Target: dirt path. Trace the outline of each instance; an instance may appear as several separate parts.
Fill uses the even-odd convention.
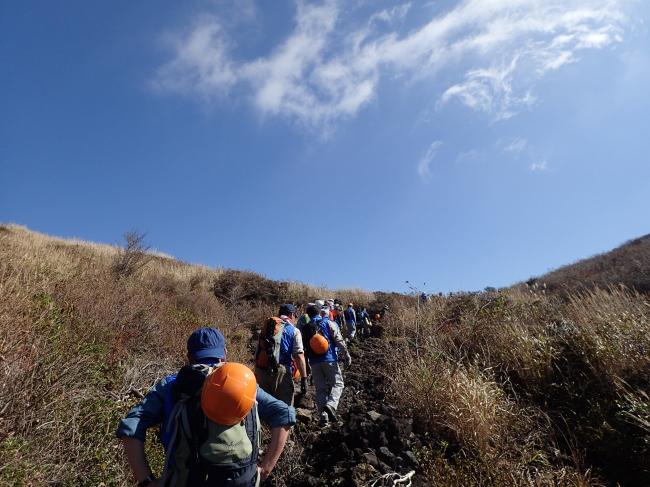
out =
[[[399,364],[390,361],[391,353],[383,339],[371,338],[352,345],[351,350],[354,364],[348,369],[344,369],[345,390],[338,409],[338,421],[324,428],[319,427],[314,414],[312,418],[307,415],[312,411],[313,391],[296,403],[300,421],[295,430],[294,439],[304,447],[300,460],[302,467],[288,479],[283,479],[283,485],[294,486],[367,486],[384,475],[395,472],[404,475],[412,471],[416,472],[412,479],[412,486],[426,485],[417,471],[417,461],[413,450],[422,444],[420,437],[413,432],[412,420],[401,413],[386,401],[386,392],[389,382],[388,376],[398,371]],[[393,485],[392,481],[379,481],[374,486]]]

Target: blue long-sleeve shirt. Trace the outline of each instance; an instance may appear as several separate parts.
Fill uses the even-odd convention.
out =
[[[171,388],[175,380],[176,375],[171,375],[164,378],[153,387],[140,403],[136,405],[130,410],[125,418],[120,421],[116,434],[118,438],[136,438],[144,442],[147,429],[166,424],[168,419],[166,415],[171,411]],[[295,409],[267,393],[257,386],[256,400],[260,419],[272,427],[293,426],[296,422]]]

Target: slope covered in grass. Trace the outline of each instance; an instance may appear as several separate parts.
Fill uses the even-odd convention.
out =
[[[621,288],[581,291],[561,297],[539,291],[512,290],[434,299],[425,305],[396,310],[386,324],[401,358],[402,373],[393,380],[393,400],[411,411],[418,426],[432,433],[425,469],[435,485],[650,485],[650,302],[645,294]]]
[[[405,295],[324,290],[297,283],[271,281],[251,272],[215,269],[185,264],[164,256],[77,241],[52,238],[16,226],[0,225],[0,485],[91,485],[122,486],[133,484],[114,433],[118,419],[160,378],[182,366],[186,336],[199,325],[218,325],[227,337],[229,359],[250,364],[252,331],[284,301],[303,304],[317,297],[334,296],[375,306],[388,302],[391,307],[382,324],[383,337],[352,348],[355,361],[342,401],[341,430],[320,430],[312,423],[299,424],[270,485],[301,485],[307,463],[313,485],[363,485],[385,473],[388,447],[395,460],[394,468],[417,459],[416,485],[456,486],[481,485],[650,485],[650,300],[642,287],[604,287],[632,274],[628,269],[644,269],[638,249],[627,249],[602,269],[601,280],[584,281],[573,270],[564,281],[554,274],[562,294],[551,293],[542,286],[433,298],[427,304]],[[383,434],[378,424],[368,424],[363,398],[384,415],[395,414],[384,423],[402,425]],[[328,462],[320,471],[303,440],[332,447],[327,458],[338,465],[334,472]],[[154,470],[161,471],[161,448],[149,444]],[[402,429],[412,418],[413,436]],[[354,391],[365,384],[373,391]]]
[[[268,289],[268,281],[257,275],[236,273],[186,264],[153,254],[134,255],[138,265],[124,272],[124,252],[117,247],[53,238],[11,225],[2,225],[0,229],[0,485],[131,485],[131,478],[113,434],[118,420],[159,378],[178,369],[184,361],[186,337],[199,326],[214,324],[222,330],[227,340],[229,359],[249,363],[251,330],[265,317],[273,314],[277,303],[262,296],[237,296],[238,288]],[[301,302],[322,295],[328,291],[294,283],[274,283],[281,291],[282,300]],[[216,299],[214,289],[221,290],[225,281],[230,287],[230,299]],[[344,297],[371,300],[372,295],[351,291],[339,293]],[[162,458],[152,453],[158,468]]]
[[[549,291],[557,291],[574,292],[579,289],[588,289],[596,287],[605,288],[620,285],[646,293],[650,292],[650,234],[628,242],[610,251],[562,267],[537,278],[532,278],[527,282],[531,285],[545,286]]]

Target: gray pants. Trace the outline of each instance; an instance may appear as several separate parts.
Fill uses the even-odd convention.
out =
[[[343,391],[344,385],[343,377],[338,362],[323,362],[319,363],[311,363],[312,376],[316,391],[316,403],[319,414],[323,411],[326,405],[332,407],[335,412],[337,410],[338,404]]]

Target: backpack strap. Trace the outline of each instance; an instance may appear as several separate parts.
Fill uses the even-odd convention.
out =
[[[190,472],[197,472],[201,469],[198,460],[198,452],[200,423],[205,420],[200,404],[200,396],[203,383],[212,368],[202,364],[186,365],[179,371],[169,393],[174,404],[166,424],[165,432],[167,439],[164,471],[160,482],[163,487],[192,487],[199,484],[194,483],[189,477]],[[184,454],[183,465],[176,465],[179,451]]]

